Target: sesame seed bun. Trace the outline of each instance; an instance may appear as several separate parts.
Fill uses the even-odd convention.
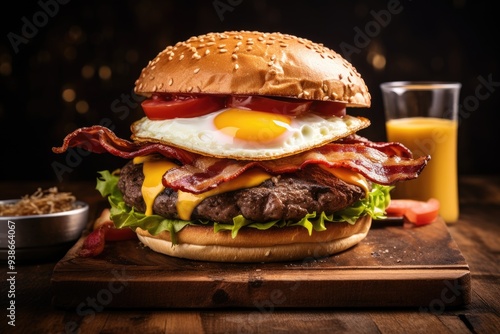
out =
[[[245,31],[232,31],[220,33],[210,33],[191,38],[168,47],[157,55],[143,70],[135,85],[135,92],[141,95],[150,96],[154,93],[189,93],[263,95],[343,102],[350,107],[370,107],[371,98],[364,81],[354,67],[337,53],[322,45],[303,38],[281,33],[268,33]]]
[[[230,231],[221,231],[214,233],[213,226],[194,225],[185,227],[176,234],[177,243],[173,245],[170,233],[162,232],[155,236],[140,228],[135,229],[138,237],[142,243],[156,252],[176,257],[194,260],[222,262],[266,262],[289,261],[311,258],[320,258],[341,252],[352,247],[365,238],[370,228],[372,220],[370,216],[366,215],[358,220],[354,225],[344,222],[325,223],[327,230],[319,232],[313,231],[311,236],[303,227],[298,226],[269,229],[264,232],[250,228],[240,230],[236,238],[232,239]]]

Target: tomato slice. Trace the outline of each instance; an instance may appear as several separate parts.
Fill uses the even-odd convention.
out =
[[[153,97],[142,102],[141,105],[147,117],[152,120],[158,120],[178,118],[190,118],[205,115],[225,107],[225,97],[216,95],[169,95],[167,96],[153,95]]]
[[[397,216],[404,217],[410,222],[414,224],[419,226],[428,224],[433,222],[437,217],[439,213],[440,204],[437,199],[432,198],[427,201],[420,201],[408,199],[392,199],[389,205],[386,209],[386,213],[390,216]]]
[[[290,116],[297,116],[307,112],[312,104],[312,101],[301,100],[288,98],[274,98],[261,96],[241,95],[230,95],[227,100],[227,107],[240,108],[244,108],[257,111],[261,111],[287,115]]]
[[[346,104],[344,103],[329,101],[318,101],[298,99],[259,96],[241,95],[228,96],[227,106],[236,108],[241,107],[252,110],[269,112],[288,115],[289,116],[297,116],[309,112],[313,112],[325,116],[336,116],[341,117],[346,114]]]
[[[386,209],[386,213],[390,216],[392,216],[403,217],[406,211],[413,206],[418,204],[420,202],[419,201],[407,199],[391,199],[389,206]]]
[[[346,115],[346,105],[345,103],[330,101],[315,101],[311,107],[311,111],[318,114],[325,116],[334,116],[341,117]]]
[[[246,95],[220,95],[198,94],[166,94],[164,95],[156,94],[151,97],[153,98],[143,101],[141,105],[147,117],[152,120],[158,120],[178,118],[191,118],[205,115],[224,108],[241,108],[287,115],[290,116],[298,116],[308,112],[313,112],[323,116],[336,116],[341,117],[346,114],[345,107],[345,103],[329,101],[318,101],[288,98],[258,96]]]

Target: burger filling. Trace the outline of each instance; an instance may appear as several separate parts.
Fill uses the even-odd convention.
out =
[[[191,220],[206,220],[224,223],[232,223],[234,217],[241,215],[247,219],[261,223],[273,220],[287,220],[298,221],[311,212],[320,212],[333,213],[351,205],[365,197],[365,192],[361,187],[346,183],[329,172],[317,166],[311,166],[295,173],[271,177],[255,187],[241,189],[211,196],[204,199],[195,207],[190,216]],[[142,187],[144,180],[143,165],[130,162],[122,168],[118,185],[126,204],[142,212],[147,212],[146,203],[143,196]],[[156,196],[152,208],[153,212],[164,217],[174,219],[181,219],[178,210],[178,204],[179,196],[177,191],[167,188]]]
[[[390,199],[389,192],[393,187],[364,182],[366,186],[360,185],[352,178],[347,182],[322,167],[312,166],[290,173],[266,177],[258,185],[246,186],[259,178],[241,176],[228,184],[237,185],[237,189],[219,192],[218,188],[227,190],[232,187],[217,187],[215,193],[195,195],[188,218],[181,208],[192,200],[181,191],[148,185],[148,176],[153,175],[147,168],[147,163],[135,163],[131,161],[122,168],[118,173],[100,172],[101,176],[98,180],[96,188],[109,200],[111,207],[111,216],[117,228],[129,227],[133,229],[139,227],[154,235],[165,231],[169,232],[175,244],[176,233],[188,225],[200,225],[213,226],[214,232],[227,231],[235,238],[242,227],[262,230],[292,226],[301,226],[307,229],[310,235],[313,231],[324,231],[326,222],[344,221],[353,224],[361,217],[369,215],[373,218],[383,218]],[[156,189],[157,193],[152,196],[151,189]],[[161,177],[155,184],[161,184]]]

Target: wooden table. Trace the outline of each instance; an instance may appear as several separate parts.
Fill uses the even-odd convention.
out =
[[[104,309],[98,304],[91,308],[92,299],[87,300],[86,308],[62,310],[53,307],[50,281],[54,267],[64,253],[49,260],[18,264],[15,286],[15,328],[8,325],[6,297],[9,291],[7,280],[7,267],[4,263],[4,278],[1,283],[2,311],[0,333],[208,333],[270,333],[283,332],[306,333],[338,332],[349,333],[500,333],[500,176],[490,177],[465,176],[460,178],[460,194],[461,216],[457,223],[449,226],[449,232],[458,245],[470,268],[472,283],[471,303],[467,306],[445,310],[428,308],[322,308],[280,309],[274,306],[239,309]],[[95,190],[93,183],[67,183],[58,185],[60,189],[73,192],[78,198],[91,204],[91,216],[96,215],[96,206],[102,200]],[[55,185],[36,182],[0,182],[0,198],[17,198],[36,189]]]

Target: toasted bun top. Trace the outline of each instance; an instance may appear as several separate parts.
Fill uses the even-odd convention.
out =
[[[337,53],[320,44],[288,34],[244,31],[231,31],[219,33],[210,33],[195,37],[168,47],[157,55],[143,70],[135,86],[135,93],[148,96],[154,93],[198,93],[221,94],[262,95],[290,97],[315,100],[329,100],[347,103],[348,107],[370,107],[371,98],[364,81],[354,67]]]

